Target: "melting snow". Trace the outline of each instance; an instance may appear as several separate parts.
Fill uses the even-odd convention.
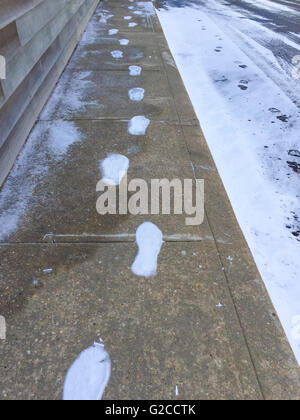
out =
[[[120,39],[119,41],[120,45],[125,46],[129,44],[129,40],[127,39]]]

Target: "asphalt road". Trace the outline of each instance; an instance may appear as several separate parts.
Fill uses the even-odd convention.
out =
[[[270,9],[266,8],[263,4],[257,4],[244,0],[219,0],[219,3],[235,9],[249,18],[265,25],[274,31],[286,34],[290,36],[290,33],[295,34],[300,32],[300,0],[269,0],[276,6],[282,4],[284,7],[281,12],[278,8]],[[156,0],[157,7],[164,7],[168,6],[183,7],[194,4],[203,6],[206,9],[209,2],[205,0]],[[290,37],[292,38],[299,43],[299,39],[295,37]],[[290,11],[287,10],[288,7]]]

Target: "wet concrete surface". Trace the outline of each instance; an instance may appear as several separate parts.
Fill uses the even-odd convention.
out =
[[[177,385],[180,399],[300,399],[300,379],[298,367],[234,215],[177,69],[163,36],[156,16],[137,17],[138,27],[128,33],[128,23],[122,17],[129,14],[127,1],[119,0],[100,4],[55,93],[41,117],[16,168],[23,164],[22,170],[14,170],[0,194],[11,192],[0,214],[18,209],[13,202],[19,200],[23,213],[19,212],[15,229],[2,237],[0,248],[0,314],[6,317],[8,338],[0,343],[0,399],[61,399],[64,379],[68,369],[80,352],[102,338],[112,361],[112,375],[104,399],[174,399]],[[130,159],[129,178],[141,178],[149,182],[152,178],[202,178],[206,182],[205,222],[199,227],[185,226],[185,216],[99,216],[96,211],[96,183],[100,180],[99,161],[110,153],[122,153]],[[157,276],[149,279],[133,275],[130,269],[137,253],[134,234],[138,226],[145,221],[152,221],[163,231],[165,241],[159,256]],[[136,41],[144,55],[137,64],[143,67],[142,77],[131,78],[128,73],[130,48],[123,47],[124,57],[116,62],[109,57],[109,43],[102,38],[111,27],[118,27],[121,33],[112,36],[115,44],[120,36]],[[130,136],[127,131],[128,120],[135,115],[144,115],[151,120],[146,136]],[[130,103],[127,90],[134,86],[132,79],[146,91],[144,101],[138,104]],[[60,128],[59,135],[77,138],[66,150],[59,142],[53,150],[53,128]],[[103,22],[103,9],[114,18]],[[77,73],[87,71],[84,78],[78,78]]]

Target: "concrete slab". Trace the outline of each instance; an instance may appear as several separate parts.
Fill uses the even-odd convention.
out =
[[[178,121],[171,92],[168,87],[168,82],[165,74],[157,71],[145,72],[136,77],[131,77],[128,69],[124,71],[75,71],[71,69],[66,70],[48,104],[41,116],[42,120],[62,119],[129,119],[136,115],[143,115],[152,120],[159,120]],[[144,96],[143,100],[136,102],[129,99],[129,91],[134,88],[144,88]]]
[[[144,71],[148,69],[153,70],[161,69],[160,48],[160,43],[164,44],[165,42],[161,37],[154,34],[146,34],[142,33],[134,34],[131,32],[120,30],[118,34],[110,36],[108,34],[109,28],[106,28],[100,36],[90,37],[83,38],[70,63],[70,68],[81,70],[112,70],[110,69],[128,70],[128,66],[133,65],[138,65],[142,67]],[[120,50],[123,54],[123,58],[116,60],[110,55],[113,50]],[[122,46],[119,42],[120,39],[129,39],[129,46]]]
[[[1,397],[7,399],[61,399],[63,382],[67,370],[79,353],[101,337],[105,342],[112,361],[112,376],[104,398],[111,399],[174,399],[176,385],[181,399],[258,399],[262,397],[226,285],[214,246],[203,242],[195,244],[164,244],[159,260],[158,275],[152,279],[138,278],[131,273],[130,268],[137,252],[136,246],[123,244],[87,245],[52,245],[19,247],[11,246],[0,248],[2,267],[0,276],[1,294],[1,312],[7,317],[7,341],[0,342],[1,356],[0,371]],[[52,268],[54,272],[45,275],[41,272],[46,268]],[[215,306],[221,301],[225,305],[221,308]],[[204,269],[198,270],[200,262]],[[36,286],[32,284],[34,278]]]

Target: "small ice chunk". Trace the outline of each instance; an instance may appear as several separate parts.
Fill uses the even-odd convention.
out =
[[[124,176],[126,175],[129,168],[129,160],[127,157],[120,154],[111,154],[105,159],[100,162],[100,169],[102,174],[103,180],[107,185],[118,186],[121,182]]]
[[[129,91],[129,97],[131,101],[138,102],[142,101],[144,98],[145,90],[141,88],[134,88],[130,90]]]
[[[124,46],[128,45],[130,41],[127,39],[120,39],[119,41],[120,45]]]
[[[120,31],[117,29],[110,29],[108,33],[110,34],[108,35],[114,35],[118,33]]]
[[[133,273],[138,276],[149,277],[154,277],[157,273],[157,264],[158,258],[161,248],[163,244],[163,234],[157,226],[150,222],[146,222],[139,226],[136,233],[136,241],[139,248],[138,254],[131,268]]]
[[[116,51],[112,51],[111,54],[114,59],[119,59],[123,58],[123,52],[118,50],[114,50]]]
[[[131,20],[132,18],[132,16],[124,16],[124,19],[127,20]]]
[[[150,123],[150,120],[143,116],[134,116],[129,122],[128,126],[128,130],[129,134],[138,136],[141,135],[145,135],[146,133],[146,131]]]
[[[128,27],[133,28],[131,27],[136,27],[138,24],[134,22],[130,22],[128,25]]]
[[[96,401],[101,399],[110,377],[111,371],[111,361],[109,356],[102,344],[95,343],[93,346],[82,352],[69,369],[64,383],[63,396],[63,400],[72,401]]]
[[[142,68],[139,66],[130,66],[129,69],[130,76],[140,76],[142,72]]]

